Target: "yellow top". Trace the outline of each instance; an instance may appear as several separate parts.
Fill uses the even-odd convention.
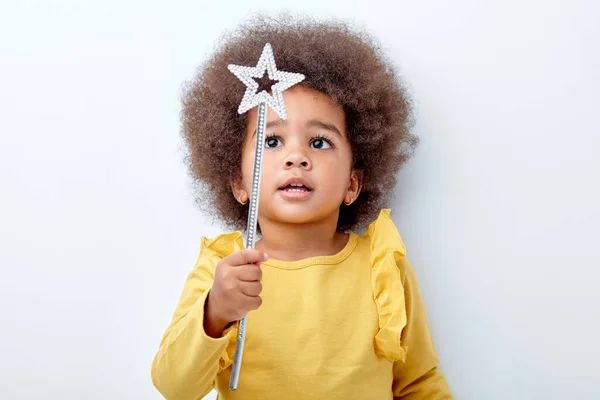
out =
[[[213,281],[215,267],[220,259],[244,247],[241,232],[223,234],[211,240],[203,238],[198,259],[185,284],[181,298],[152,365],[152,381],[166,399],[199,400],[216,387],[220,399],[287,399],[345,399],[452,399],[447,383],[437,366],[439,362],[430,334],[415,275],[405,255],[405,247],[389,215],[390,210],[384,210],[363,237],[351,232],[346,247],[335,255],[314,257],[291,262],[270,259],[262,263],[263,277],[262,306],[248,315],[247,334],[238,390],[231,392],[228,387],[237,334],[236,324],[227,329],[221,338],[210,338],[203,330],[204,304]]]

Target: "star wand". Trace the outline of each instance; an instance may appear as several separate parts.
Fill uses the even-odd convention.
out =
[[[242,114],[258,105],[258,114],[252,184],[251,194],[249,202],[249,209],[247,229],[246,248],[255,248],[259,199],[259,193],[262,171],[262,165],[265,143],[265,137],[267,113],[267,106],[271,107],[283,121],[287,118],[282,92],[305,79],[305,75],[277,70],[271,45],[267,43],[264,47],[256,67],[241,66],[230,64],[227,69],[246,85],[246,90],[237,112]],[[244,347],[246,333],[247,315],[239,322],[237,341],[229,387],[233,391],[237,389]],[[266,70],[270,80],[279,81],[271,87],[271,94],[264,90],[257,92],[259,86],[255,79],[262,79]]]

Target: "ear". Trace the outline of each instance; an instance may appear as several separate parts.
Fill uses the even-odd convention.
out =
[[[235,179],[230,182],[233,195],[238,202],[243,205],[247,204],[249,200],[249,197],[246,191],[243,186],[242,180],[241,176],[236,179]]]
[[[351,172],[349,184],[344,199],[344,204],[349,205],[353,203],[358,197],[360,193],[362,188],[363,178],[363,173],[359,170],[353,169]]]

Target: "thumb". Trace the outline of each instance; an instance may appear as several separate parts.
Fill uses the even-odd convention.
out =
[[[237,266],[251,264],[260,263],[268,259],[268,255],[261,251],[254,249],[245,249],[234,253],[229,256],[225,259],[229,265],[233,266]]]

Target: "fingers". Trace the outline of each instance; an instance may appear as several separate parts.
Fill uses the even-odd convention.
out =
[[[234,270],[238,279],[245,282],[262,281],[262,271],[260,267],[256,265],[244,265],[238,267]]]
[[[239,266],[257,263],[268,260],[268,256],[264,252],[254,249],[246,249],[239,251],[232,254],[222,260],[225,261],[232,266]]]
[[[259,296],[263,288],[261,283],[262,275],[262,271],[260,267],[261,262],[265,261],[269,258],[264,252],[254,249],[246,249],[234,253],[220,260],[216,267],[213,288],[211,292],[214,296],[214,304],[218,304],[222,314],[220,318],[228,321],[239,320],[250,311],[257,310],[262,304],[262,298]]]
[[[237,316],[235,319],[238,320],[251,311],[256,310],[262,305],[263,299],[258,295],[262,290],[262,285],[258,282],[245,282],[239,281],[238,286],[240,290],[235,297],[237,304],[234,309]]]
[[[248,309],[248,311],[257,310],[262,304],[262,299],[259,295],[254,297],[247,297],[247,302],[246,302]]]
[[[240,281],[239,284],[240,291],[246,296],[251,297],[255,297],[259,296],[262,290],[262,285],[261,283],[257,281],[251,282]]]

